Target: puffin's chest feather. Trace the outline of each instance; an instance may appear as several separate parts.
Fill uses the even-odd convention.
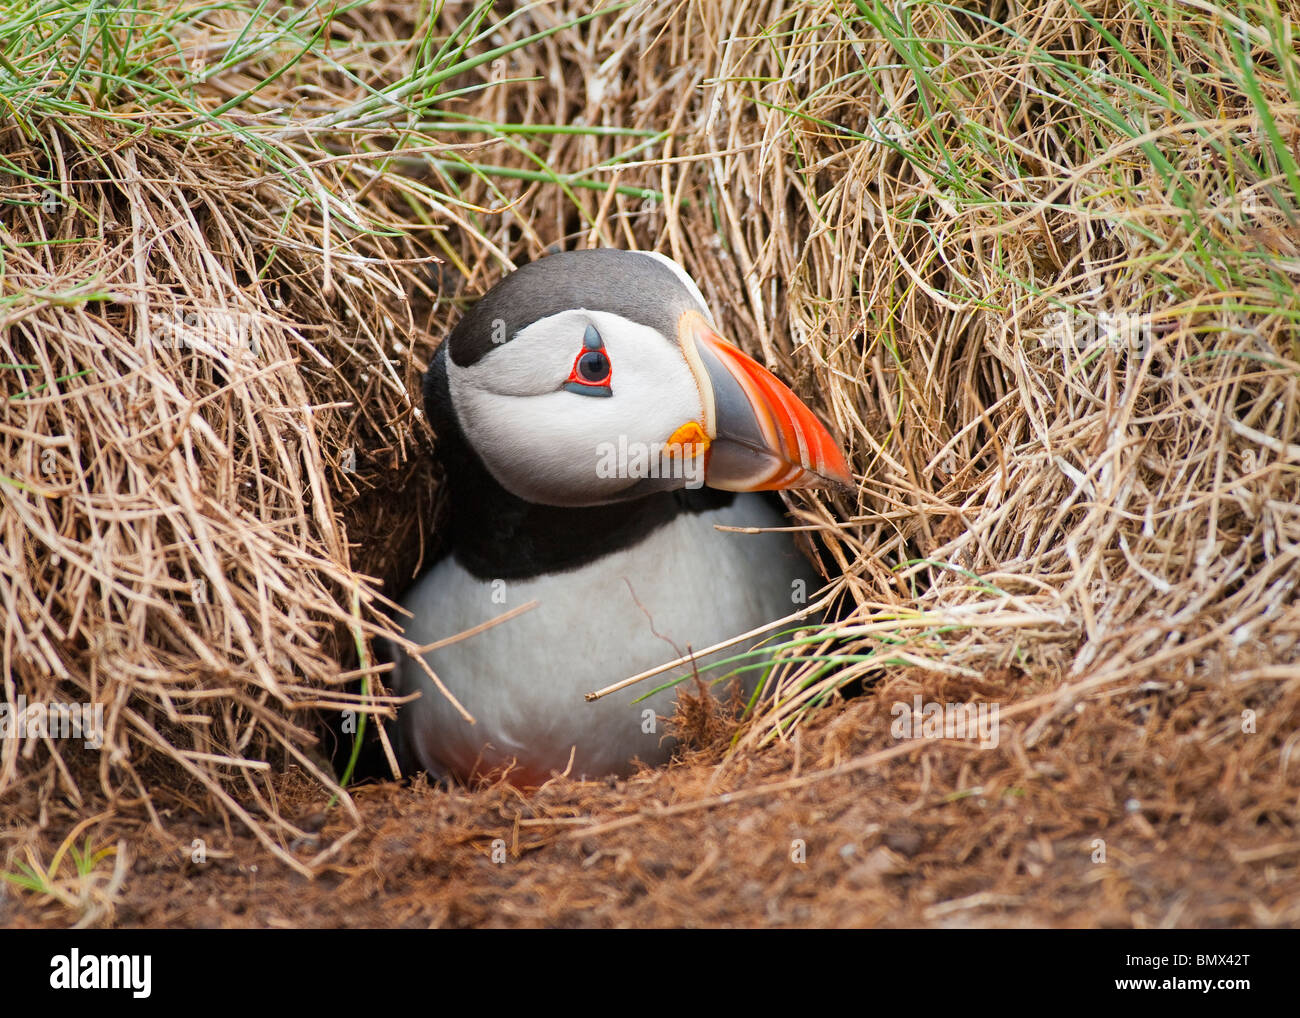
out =
[[[449,637],[532,600],[537,607],[503,624],[428,655],[429,664],[479,722],[472,727],[460,719],[413,662],[403,664],[402,686],[423,691],[423,698],[408,709],[408,732],[423,763],[462,772],[471,769],[488,743],[487,758],[503,765],[512,756],[545,769],[563,770],[575,745],[575,772],[595,774],[624,770],[632,756],[651,763],[667,756],[661,725],[644,711],[671,715],[674,692],[668,689],[641,704],[632,702],[655,687],[656,680],[589,704],[583,695],[611,682],[781,618],[796,609],[818,580],[787,534],[737,534],[716,531],[713,525],[773,527],[785,522],[762,498],[744,495],[720,510],[679,516],[636,543],[574,570],[514,581],[477,577],[449,557],[437,565],[406,598],[405,607],[414,614],[406,635],[422,645]]]

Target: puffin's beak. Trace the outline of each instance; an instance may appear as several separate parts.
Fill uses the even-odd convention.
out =
[[[712,487],[736,492],[809,487],[853,486],[853,480],[843,453],[822,422],[782,383],[766,369],[716,333],[700,312],[686,311],[679,321],[679,336],[683,351],[700,388],[705,414],[704,429],[709,439],[703,482]]]

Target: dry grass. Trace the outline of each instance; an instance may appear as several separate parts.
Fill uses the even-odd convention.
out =
[[[362,134],[330,140],[355,145],[349,159],[259,133],[260,147],[230,135],[253,120],[190,122],[277,67],[285,52],[271,47],[199,92],[189,109],[180,96],[120,102],[118,119],[96,115],[96,99],[74,93],[63,101],[85,103],[80,116],[29,115],[0,124],[6,179],[0,237],[5,250],[2,361],[7,410],[1,426],[3,569],[0,579],[7,700],[96,702],[106,707],[105,743],[95,756],[101,791],[151,805],[157,784],[141,772],[160,756],[174,766],[163,783],[240,816],[277,848],[300,833],[280,817],[267,780],[274,760],[294,759],[333,789],[335,779],[311,747],[317,709],[355,710],[358,698],[344,688],[370,636],[387,628],[375,582],[356,570],[341,508],[383,487],[374,476],[409,468],[414,421],[408,391],[412,296],[431,296],[418,225],[399,220],[386,206],[401,186],[377,188],[363,207],[356,178],[374,172]],[[68,769],[68,747],[46,738],[0,742],[0,789],[31,781],[80,801],[87,776]],[[245,25],[233,12],[211,12],[186,26],[179,51],[145,50],[182,74],[186,53],[224,54]],[[366,557],[371,568],[383,567],[383,542]]]
[[[1246,19],[1206,4],[997,4],[978,15],[936,5],[861,5],[717,2],[704,5],[633,4],[460,72],[445,87],[493,86],[402,117],[340,117],[368,94],[331,67],[366,68],[371,83],[398,80],[417,61],[412,4],[372,4],[346,18],[328,59],[315,54],[235,110],[301,168],[295,180],[216,126],[141,138],[100,117],[46,117],[34,137],[0,121],[5,158],[30,176],[4,185],[3,360],[38,367],[5,373],[3,528],[6,695],[107,703],[111,738],[94,760],[103,790],[150,800],[142,762],[163,756],[280,848],[301,833],[279,815],[260,766],[272,751],[317,770],[303,708],[345,706],[341,682],[382,622],[370,573],[398,585],[432,544],[434,486],[409,394],[425,356],[455,315],[450,291],[469,296],[554,244],[657,247],[687,265],[733,338],[776,369],[844,434],[862,483],[855,502],[800,493],[790,507],[816,537],[844,617],[778,673],[724,768],[746,769],[750,750],[791,735],[846,682],[917,667],[979,701],[981,676],[1010,668],[1020,681],[998,684],[1008,768],[1070,727],[1087,700],[1147,725],[1178,707],[1180,723],[1159,726],[1161,752],[1212,754],[1228,809],[1246,809],[1244,785],[1268,775],[1269,795],[1249,806],[1283,830],[1295,824],[1300,555],[1297,284],[1300,273],[1300,74],[1281,14],[1251,6]],[[0,742],[0,791],[24,782],[76,796],[86,787],[55,745],[21,747]],[[212,110],[273,73],[275,50],[204,80],[193,100]],[[562,27],[587,11],[582,4],[545,3],[494,28],[492,46]],[[178,311],[196,316],[183,352],[159,343]],[[434,251],[449,260],[446,295],[413,260]],[[225,342],[232,322],[249,323],[257,354]],[[1113,723],[1095,733],[1101,757],[1130,737]],[[464,24],[470,8],[449,4],[433,34]],[[63,196],[54,216],[39,207],[46,178]],[[338,466],[349,447],[361,457],[355,475]],[[230,24],[185,51],[218,46]]]
[[[639,153],[650,165],[633,166],[623,139],[561,138],[545,154],[553,167],[601,167],[587,176],[659,189],[676,209],[617,194],[576,193],[580,211],[541,184],[500,193],[478,182],[466,194],[483,205],[505,197],[517,211],[484,230],[517,260],[537,256],[548,244],[634,244],[669,251],[692,271],[733,336],[795,383],[846,435],[863,482],[856,505],[799,494],[792,505],[819,534],[853,611],[828,648],[843,666],[787,669],[748,739],[759,742],[833,688],[888,663],[917,663],[968,675],[1008,664],[1061,677],[1060,703],[1131,688],[1159,669],[1273,701],[1296,671],[1298,498],[1296,285],[1300,252],[1294,171],[1300,122],[1297,64],[1278,16],[1256,10],[1244,69],[1238,21],[1199,4],[1164,10],[1062,3],[968,14],[927,4],[910,8],[907,26],[881,5],[728,3],[674,9],[642,4],[555,50],[512,57],[511,75],[542,82],[503,86],[483,96],[485,117],[671,129],[672,137]],[[500,272],[486,255],[471,277],[476,290]],[[560,88],[548,74],[559,63],[568,72]]]

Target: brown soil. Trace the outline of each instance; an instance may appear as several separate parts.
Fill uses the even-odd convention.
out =
[[[555,780],[529,793],[501,783],[471,791],[383,782],[354,790],[363,823],[355,836],[340,808],[326,816],[317,788],[295,769],[276,781],[283,813],[315,833],[293,848],[304,861],[335,844],[337,852],[312,881],[281,864],[245,830],[204,819],[165,790],[157,794],[169,834],[161,834],[141,817],[112,816],[92,828],[96,846],[125,840],[132,862],[107,923],[118,927],[513,926],[981,926],[1194,927],[1293,926],[1300,922],[1300,841],[1296,834],[1297,768],[1286,771],[1294,728],[1268,725],[1295,715],[1288,701],[1237,703],[1231,684],[1211,688],[1155,679],[1037,716],[1052,718],[1033,740],[1034,718],[1011,707],[1047,691],[1012,669],[971,682],[915,671],[892,677],[840,709],[823,711],[789,741],[726,758],[727,728],[697,709],[689,714],[683,760],[615,783]],[[953,740],[901,742],[890,736],[891,707],[919,693],[925,701],[985,700],[1003,705],[997,748]],[[66,926],[77,912],[26,891],[0,892],[0,926]],[[49,803],[45,832],[8,830],[46,860],[84,811]],[[1256,710],[1254,734],[1204,721]],[[193,862],[196,841],[206,850],[206,862]]]

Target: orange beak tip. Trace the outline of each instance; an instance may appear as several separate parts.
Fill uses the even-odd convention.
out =
[[[847,498],[855,498],[858,491],[856,484],[835,479],[830,486],[830,490]]]
[[[822,482],[822,486],[829,490],[842,494],[854,494],[857,490],[857,486],[851,474],[847,470],[841,471],[836,470],[832,473],[816,472],[817,476]]]
[[[692,364],[703,391],[708,394],[705,418],[716,439],[705,482],[726,490],[745,491],[793,488],[824,488],[852,495],[856,492],[854,479],[843,451],[828,429],[796,394],[766,368],[719,335],[696,311],[686,311],[679,326],[685,350],[695,352]]]
[[[847,471],[842,474],[838,472],[832,474],[812,469],[807,469],[813,478],[810,482],[799,486],[802,487],[822,489],[832,493],[848,497],[856,496],[859,487]]]

